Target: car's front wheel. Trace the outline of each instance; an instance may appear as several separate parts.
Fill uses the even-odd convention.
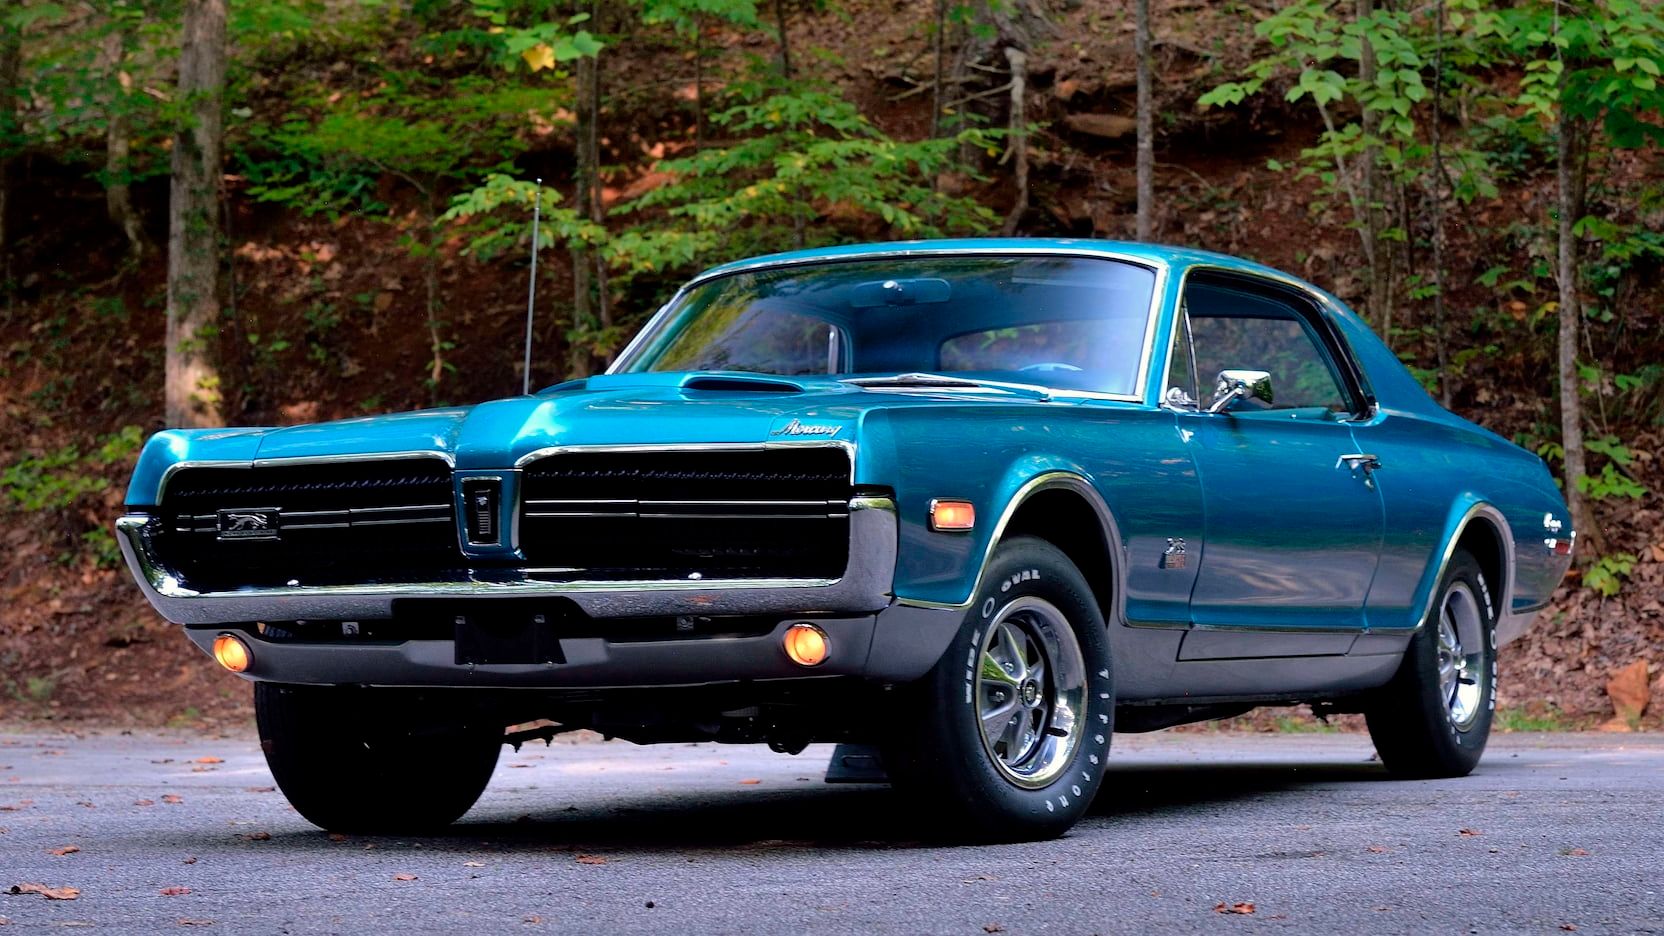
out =
[[[1476,559],[1460,549],[1453,554],[1439,586],[1431,617],[1417,632],[1393,681],[1376,693],[1365,713],[1370,734],[1381,760],[1393,774],[1410,778],[1458,777],[1470,773],[1478,763],[1488,740],[1494,709],[1496,670],[1496,609],[1490,587]]]
[[[1044,839],[1063,833],[1084,814],[1102,783],[1113,725],[1114,697],[1109,642],[1103,617],[1082,574],[1059,549],[1039,539],[1018,536],[997,547],[959,633],[931,673],[903,693],[907,703],[901,726],[887,741],[883,756],[893,784],[936,824],[936,830],[954,837],[987,841]]]
[[[344,833],[397,834],[433,831],[455,821],[473,806],[489,781],[502,746],[502,729],[444,720],[445,712],[425,699],[390,690],[281,685],[261,682],[254,685],[257,729],[272,775],[289,801],[304,818],[325,830]]]

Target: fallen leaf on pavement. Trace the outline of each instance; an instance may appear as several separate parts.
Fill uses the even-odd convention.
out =
[[[63,856],[79,852],[81,850],[78,846],[72,845],[67,845],[62,847],[49,850],[49,854],[56,856]]]
[[[739,781],[739,785],[757,785],[761,783],[760,779],[752,778],[747,779],[743,779]]]
[[[1220,902],[1213,908],[1215,913],[1249,915],[1256,913],[1256,905],[1251,902],[1237,902],[1228,904],[1224,902]]]
[[[1564,851],[1562,854],[1572,857],[1585,857],[1590,854],[1587,850],[1580,848],[1572,848]]]
[[[1458,831],[1458,835],[1462,837],[1476,837],[1482,834],[1480,830],[1469,828],[1463,828]]]
[[[265,831],[258,831],[245,834],[241,837],[250,841],[269,841],[272,837],[270,833]]]
[[[463,862],[463,867],[478,868],[485,867],[485,863],[473,861]]]
[[[192,865],[197,863],[198,859],[194,856],[190,856],[182,860],[182,864],[188,865]]]
[[[179,886],[169,886],[161,889],[159,893],[163,896],[177,896],[188,895],[190,891],[189,887]]]
[[[134,801],[135,806],[146,807],[155,806],[155,800],[144,799]]]
[[[184,926],[209,926],[213,925],[214,921],[205,919],[198,919],[180,918],[177,925]]]
[[[1564,931],[1573,932],[1578,930],[1577,924],[1562,924],[1559,928]]]
[[[1367,851],[1371,853],[1378,854],[1387,852],[1389,850],[1383,846],[1373,845],[1367,847]]]
[[[254,793],[268,793],[276,791],[274,786],[264,786],[262,787],[249,787],[245,788],[245,792]]]
[[[982,927],[985,932],[990,934],[1002,932],[1004,931],[1004,927],[1000,924],[996,923],[988,923]]]
[[[577,863],[589,865],[603,865],[608,863],[608,859],[603,856],[587,854],[578,854],[576,858]]]
[[[22,883],[13,885],[8,892],[13,895],[30,894],[38,894],[50,900],[75,900],[81,892],[78,888],[68,887],[52,888],[40,883]]]
[[[393,875],[393,880],[398,881],[413,881],[418,879],[417,875],[408,873],[401,873]]]
[[[530,924],[539,924],[543,922],[543,918],[538,915],[528,915],[523,918],[523,922]]]
[[[224,759],[213,756],[205,756],[195,759],[194,763],[201,764],[217,764],[224,763]]]
[[[179,804],[183,803],[183,797],[175,794],[166,794],[161,797],[161,801],[166,804]]]

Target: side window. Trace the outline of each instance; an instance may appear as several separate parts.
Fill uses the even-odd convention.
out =
[[[1189,288],[1186,296],[1203,408],[1213,403],[1217,374],[1228,369],[1267,371],[1270,375],[1275,400],[1268,405],[1256,400],[1242,405],[1281,410],[1320,409],[1330,412],[1348,412],[1352,407],[1329,357],[1303,317],[1290,305],[1262,294],[1211,284],[1198,284]]]
[[[1191,347],[1192,343],[1187,307],[1181,304],[1179,313],[1174,325],[1167,378],[1164,386],[1162,401],[1167,406],[1178,409],[1195,409],[1198,402],[1197,373]]]

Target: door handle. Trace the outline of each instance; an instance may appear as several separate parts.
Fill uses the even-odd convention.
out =
[[[1367,473],[1381,468],[1382,464],[1378,456],[1370,453],[1351,453],[1339,455],[1335,467],[1339,468],[1343,463],[1355,470],[1361,468]]]

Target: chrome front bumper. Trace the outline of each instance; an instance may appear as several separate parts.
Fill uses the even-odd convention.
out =
[[[592,618],[605,618],[687,614],[792,614],[805,612],[874,613],[890,605],[898,545],[896,508],[887,497],[858,497],[851,500],[849,561],[843,577],[835,579],[782,579],[626,581],[553,581],[519,572],[485,578],[466,571],[446,581],[313,586],[247,587],[223,591],[197,591],[163,563],[155,542],[161,520],[144,514],[129,514],[116,521],[117,540],[132,572],[153,606],[170,621],[191,626],[269,621],[382,619],[393,617],[393,601],[404,599],[568,598]]]

